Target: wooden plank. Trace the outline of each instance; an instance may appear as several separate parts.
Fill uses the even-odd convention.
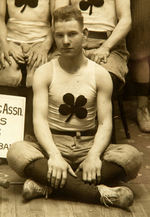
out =
[[[59,200],[51,199],[49,199],[44,201],[44,207],[45,217],[50,217],[48,216],[57,217],[75,217],[72,211],[72,203],[71,201]]]

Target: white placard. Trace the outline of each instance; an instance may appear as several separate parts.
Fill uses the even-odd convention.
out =
[[[0,157],[2,158],[6,158],[8,149],[12,143],[16,142],[17,141],[22,141],[24,138],[24,133],[25,113],[25,109],[26,99],[25,97],[17,96],[6,95],[0,94]]]

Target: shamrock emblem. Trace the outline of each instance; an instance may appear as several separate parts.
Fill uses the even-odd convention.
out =
[[[71,118],[73,115],[74,114],[80,119],[84,119],[87,115],[87,110],[84,108],[82,107],[87,103],[87,99],[82,95],[78,96],[75,102],[74,96],[70,93],[68,93],[63,96],[63,100],[65,103],[66,104],[61,104],[59,108],[59,110],[60,114],[65,115],[69,115],[69,116],[66,120],[67,123]]]
[[[18,7],[22,7],[23,5],[25,6],[21,9],[20,13],[21,12],[22,14],[25,9],[27,5],[32,8],[33,8],[37,7],[38,3],[38,0],[15,0],[15,6]]]
[[[90,7],[89,15],[93,14],[92,13],[92,8],[93,6],[97,7],[101,7],[104,3],[104,0],[81,0],[79,4],[81,10],[85,11],[86,10]]]

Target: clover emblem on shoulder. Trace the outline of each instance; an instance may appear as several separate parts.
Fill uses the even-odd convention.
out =
[[[27,5],[32,8],[34,8],[38,6],[38,0],[15,0],[15,6],[18,7],[22,7],[23,5],[23,7],[20,12],[21,12],[22,14],[25,9]]]
[[[87,102],[87,100],[84,95],[80,95],[76,98],[76,102],[74,96],[70,93],[68,93],[63,96],[63,100],[65,103],[66,104],[62,104],[59,106],[59,110],[60,114],[65,115],[69,115],[69,116],[66,120],[66,122],[68,122],[74,114],[75,114],[77,118],[82,119],[84,119],[87,115],[87,109],[83,107]]]

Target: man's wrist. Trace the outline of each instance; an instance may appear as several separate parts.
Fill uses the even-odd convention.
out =
[[[106,44],[105,45],[105,41],[101,46],[103,48],[108,50],[109,53],[111,49],[111,48],[112,47]]]
[[[60,157],[61,155],[62,154],[58,151],[50,151],[48,154],[48,158],[55,157]]]
[[[101,153],[91,150],[90,150],[88,154],[89,159],[90,158],[94,158],[99,157],[100,159]]]

